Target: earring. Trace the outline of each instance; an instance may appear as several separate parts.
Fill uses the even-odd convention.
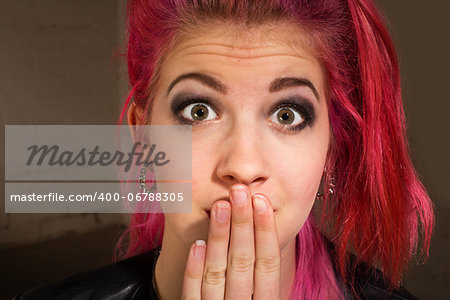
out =
[[[148,161],[147,163],[146,161],[142,166],[140,170],[138,182],[139,182],[139,188],[142,192],[143,193],[152,193],[156,191],[157,189],[156,181],[152,180],[149,181],[153,183],[152,188],[148,189],[146,183],[147,168],[149,165]],[[154,171],[152,165],[150,165],[150,170],[154,175]]]
[[[324,174],[326,179],[327,179],[326,182],[328,182],[327,195],[330,196],[334,194],[335,183],[335,179],[327,169],[325,166],[324,170]],[[316,199],[319,200],[324,200],[324,197],[325,195],[319,191],[318,191],[316,195]],[[322,176],[322,183],[324,178]]]

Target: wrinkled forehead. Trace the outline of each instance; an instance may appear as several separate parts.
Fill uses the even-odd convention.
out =
[[[267,55],[285,54],[288,55],[296,55],[315,60],[315,46],[311,34],[305,29],[291,23],[283,22],[278,22],[249,27],[244,25],[224,23],[218,23],[206,25],[197,25],[187,30],[181,32],[175,37],[165,59],[169,59],[178,56],[201,51],[220,51],[222,55],[227,55],[239,58],[249,58]]]
[[[239,26],[228,27],[221,25],[200,30],[187,32],[167,54],[159,71],[158,89],[160,93],[168,87],[171,81],[183,74],[194,72],[200,72],[215,76],[235,85],[237,93],[244,91],[265,91],[275,77],[294,77],[307,79],[315,86],[321,98],[326,97],[326,76],[322,64],[312,52],[308,34],[300,28],[296,27],[285,28],[281,26],[268,26],[248,28],[244,30]]]

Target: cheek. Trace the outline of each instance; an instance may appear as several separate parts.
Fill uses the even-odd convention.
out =
[[[201,199],[208,195],[208,188],[211,188],[211,179],[213,168],[212,164],[214,160],[213,154],[205,150],[209,149],[212,147],[203,146],[193,143],[192,145],[193,149],[192,154],[192,181],[193,211],[195,207],[199,208],[206,203],[201,203]]]
[[[320,183],[320,175],[315,178],[310,177],[305,180],[296,182],[296,184],[293,182],[287,183],[284,188],[286,192],[286,199],[281,208],[277,213],[276,220],[278,233],[279,235],[280,247],[283,248],[297,235],[308,217],[310,213],[316,197],[317,189]]]
[[[282,190],[286,193],[287,199],[290,199],[286,205],[303,205],[303,203],[308,203],[313,201],[319,186],[323,171],[324,163],[322,159],[314,160],[307,160],[305,159],[290,165],[290,172],[285,172],[284,174],[279,176],[279,180]],[[291,167],[295,165],[295,168]],[[284,166],[288,168],[289,166]]]
[[[192,213],[176,214],[166,214],[165,217],[166,226],[167,226],[166,232],[172,236],[176,236],[176,239],[187,245],[192,244],[195,240],[200,239],[206,240],[208,235],[209,219],[202,214],[203,209],[208,205],[208,196],[210,193],[208,188],[211,188],[211,155],[204,151],[210,147],[197,145],[199,143],[192,143]]]
[[[315,200],[322,176],[326,157],[326,148],[321,147],[312,147],[310,143],[310,147],[302,147],[300,144],[295,152],[285,153],[285,158],[279,161],[276,174],[271,174],[276,177],[277,188],[282,196],[282,201],[280,204],[280,209],[276,217],[277,224],[280,242],[280,246],[284,247],[297,235],[310,213]]]

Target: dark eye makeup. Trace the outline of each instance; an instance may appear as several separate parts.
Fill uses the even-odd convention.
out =
[[[282,108],[290,108],[294,110],[300,114],[304,120],[304,121],[294,126],[287,126],[282,124],[276,123],[275,124],[276,127],[279,127],[279,129],[293,131],[299,131],[303,129],[307,126],[312,126],[314,122],[315,118],[315,110],[311,102],[302,97],[298,96],[290,96],[292,97],[285,98],[275,103],[274,107],[271,111],[271,115],[278,110]]]
[[[303,119],[303,121],[297,125],[291,126],[278,123],[272,122],[275,127],[282,132],[289,131],[299,131],[303,129],[307,126],[312,126],[315,119],[315,110],[313,104],[308,100],[300,96],[295,95],[282,99],[274,104],[270,110],[269,119],[272,114],[281,109],[288,109],[297,112]],[[171,110],[175,120],[184,125],[203,125],[204,121],[197,121],[188,119],[182,115],[182,112],[188,105],[196,103],[201,104],[205,104],[215,111],[218,116],[220,116],[215,107],[217,107],[215,100],[208,97],[189,93],[180,93],[182,94],[175,95],[170,105]]]

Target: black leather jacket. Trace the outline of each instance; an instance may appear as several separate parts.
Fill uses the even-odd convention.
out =
[[[96,270],[79,273],[65,279],[41,286],[26,292],[21,293],[15,296],[12,300],[41,299],[62,299],[66,300],[107,299],[118,299],[122,300],[129,299],[158,299],[151,283],[153,268],[158,248],[151,251],[147,252],[116,263],[105,266]],[[394,291],[389,292],[385,283],[381,278],[381,273],[375,269],[366,267],[359,265],[356,270],[355,277],[355,290],[360,299],[417,299],[404,289],[400,288]],[[341,279],[338,276],[338,281],[347,299],[357,299],[354,292],[350,292],[349,287],[343,284]]]

